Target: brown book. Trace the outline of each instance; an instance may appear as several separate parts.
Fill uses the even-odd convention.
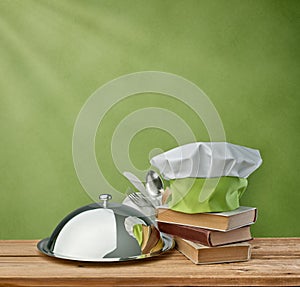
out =
[[[251,248],[250,244],[246,243],[240,243],[227,245],[216,247],[209,247],[199,244],[183,239],[179,238],[175,238],[176,244],[176,249],[179,251],[194,263],[197,264],[202,264],[225,263],[232,262],[245,261],[249,260],[251,255]]]
[[[240,242],[245,241],[253,239],[252,238],[250,230],[250,226],[247,226],[225,232],[218,231],[205,229],[202,228],[176,224],[163,222],[157,222],[160,231],[165,233],[185,239],[208,246],[217,246],[232,243]]]
[[[246,207],[242,206],[237,209],[232,211],[222,212],[189,214],[175,211],[161,206],[157,208],[157,221],[171,223],[176,223],[181,225],[185,225],[204,228],[213,230],[226,231],[232,230],[240,227],[252,224],[256,221],[257,215],[257,209],[253,207]]]

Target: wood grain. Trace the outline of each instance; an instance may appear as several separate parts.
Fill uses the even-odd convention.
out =
[[[248,262],[207,265],[195,265],[174,249],[159,257],[129,262],[107,263],[87,263],[75,262],[50,258],[38,252],[36,248],[37,241],[0,241],[0,286],[102,286],[106,285],[119,286],[222,286],[268,286],[272,285],[291,286],[300,286],[300,238],[261,238],[252,240],[252,259]]]

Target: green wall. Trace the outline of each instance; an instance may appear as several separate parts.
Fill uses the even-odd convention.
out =
[[[197,1],[60,1],[0,0],[0,171],[1,198],[0,203],[0,239],[25,239],[47,237],[60,219],[75,208],[91,202],[77,179],[72,160],[72,133],[76,117],[86,100],[98,87],[119,76],[129,73],[146,70],[165,71],[183,76],[201,87],[214,103],[221,117],[226,131],[227,141],[260,149],[264,161],[263,166],[249,178],[249,186],[242,199],[242,204],[259,207],[259,219],[252,229],[254,236],[300,236],[299,211],[300,193],[299,158],[299,44],[299,1],[265,1],[261,0]],[[124,191],[128,185],[125,179],[115,171],[109,156],[104,154],[101,145],[108,145],[106,136],[117,123],[121,113],[125,115],[140,105],[141,97],[132,98],[116,106],[107,116],[106,124],[97,136],[97,157],[101,160],[104,174],[114,180],[119,190]],[[155,147],[169,148],[176,145],[172,136],[162,132],[149,129],[139,133],[133,140],[129,150],[133,161],[138,167],[147,167],[149,150]],[[206,132],[198,126],[196,117],[175,102],[170,107],[190,123],[199,141],[209,140]],[[143,95],[143,106],[152,105],[159,96]]]

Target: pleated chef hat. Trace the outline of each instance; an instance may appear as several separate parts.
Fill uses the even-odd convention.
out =
[[[177,147],[154,157],[150,161],[151,164],[159,170],[162,176],[166,179],[176,179],[192,177],[195,178],[209,178],[227,176],[246,178],[258,168],[262,164],[262,159],[258,150],[237,145],[225,142],[196,142]]]

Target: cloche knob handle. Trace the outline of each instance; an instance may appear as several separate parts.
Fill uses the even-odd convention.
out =
[[[100,194],[99,197],[100,200],[103,201],[103,207],[106,208],[107,208],[107,205],[108,201],[112,199],[112,196],[109,194]]]

